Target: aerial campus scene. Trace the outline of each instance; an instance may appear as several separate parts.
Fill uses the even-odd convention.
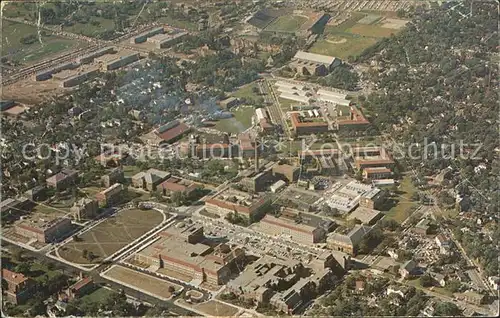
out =
[[[37,1],[1,1],[1,219],[2,317],[131,316],[208,316],[237,317],[284,316],[398,316],[499,316],[499,218],[500,204],[499,81],[499,2],[494,0],[237,0]]]

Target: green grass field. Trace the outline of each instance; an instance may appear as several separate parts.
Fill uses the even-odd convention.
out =
[[[260,96],[253,92],[254,87],[258,88],[258,84],[256,82],[252,82],[252,83],[245,85],[241,87],[233,93],[231,95],[238,98],[254,99]]]
[[[22,64],[32,62],[43,59],[60,52],[68,49],[76,45],[74,41],[55,36],[46,31],[45,30],[40,39],[38,37],[38,32],[36,28],[32,26],[20,23],[16,23],[8,21],[3,21],[2,30],[2,43],[3,43],[1,51],[3,57],[7,57],[14,61]],[[20,39],[30,35],[36,35],[37,38],[35,42],[30,44],[25,44],[21,43]]]
[[[342,35],[329,35],[324,39],[319,39],[311,48],[309,52],[337,57],[341,59],[345,59],[350,56],[356,56],[360,54],[367,48],[371,46],[377,42],[377,39],[369,37],[358,36]]]
[[[91,19],[95,23],[86,23],[84,24],[80,23],[76,23],[72,26],[64,27],[64,31],[65,31],[91,37],[99,37],[99,35],[108,31],[111,31],[115,29],[115,24],[113,20],[103,18],[99,17],[92,17]]]
[[[352,14],[348,20],[336,26],[328,25],[325,27],[324,36],[316,41],[309,51],[314,53],[334,56],[343,59],[345,59],[351,56],[355,57],[362,53],[365,49],[377,43],[381,38],[388,37],[399,32],[399,30],[381,27],[381,16],[377,21],[373,15],[358,12]],[[370,24],[364,24],[359,22],[370,22]]]
[[[175,19],[171,17],[162,17],[157,20],[158,22],[166,24],[173,27],[185,29],[191,31],[197,31],[197,27],[196,23],[187,20],[183,20]]]
[[[388,28],[384,28],[380,26],[376,25],[357,24],[352,27],[347,30],[347,31],[351,33],[356,34],[367,37],[371,37],[382,38],[391,36],[391,34],[395,34],[398,33],[398,30]]]
[[[300,28],[308,19],[302,16],[289,15],[285,15],[278,18],[265,28],[265,31],[274,32],[287,32],[291,33],[295,32],[300,29]]]
[[[230,133],[239,133],[244,131],[252,125],[252,117],[255,112],[255,108],[251,106],[247,106],[243,105],[244,106],[239,106],[231,110],[231,111],[235,117],[219,120],[214,128],[220,131]]]
[[[90,230],[79,236],[79,240],[70,242],[59,248],[59,254],[63,259],[81,264],[90,264],[98,262],[111,255],[144,234],[151,229],[162,222],[163,218],[162,214],[155,210],[146,210],[132,209],[122,211],[117,214],[110,217]],[[83,257],[83,250],[91,252],[97,257],[91,261]]]
[[[100,287],[96,289],[91,293],[81,297],[81,301],[84,303],[102,303],[110,296],[116,293],[115,291]]]
[[[387,212],[385,214],[387,219],[393,219],[399,223],[401,223],[409,216],[407,212],[410,208],[415,207],[419,204],[411,200],[411,197],[417,190],[412,183],[410,176],[405,176],[401,181],[401,183],[398,189],[400,193],[397,198],[399,202]]]

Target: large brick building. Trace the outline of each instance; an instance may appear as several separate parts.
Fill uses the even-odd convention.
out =
[[[298,136],[312,134],[325,133],[329,131],[329,126],[327,122],[323,120],[319,119],[315,119],[313,120],[309,118],[304,116],[297,112],[292,112],[294,113],[290,113],[290,119],[292,127],[294,134]]]
[[[79,221],[83,219],[90,219],[94,218],[97,214],[98,213],[99,205],[98,201],[92,199],[84,198],[83,198],[78,201],[70,208],[70,212],[71,212],[74,219]]]
[[[373,228],[367,226],[361,225],[356,225],[352,230],[345,234],[341,233],[332,233],[328,236],[326,241],[329,248],[333,250],[338,251],[349,254],[355,256],[357,253],[358,247],[360,243],[363,239]]]
[[[278,217],[267,215],[262,219],[261,219],[258,225],[259,230],[272,235],[280,235],[282,234],[291,236],[292,240],[298,242],[305,244],[309,244],[318,243],[324,240],[326,233],[325,229],[319,226],[315,226],[307,224],[299,223],[285,217]]]
[[[64,190],[68,188],[70,186],[75,184],[78,176],[78,172],[73,170],[65,169],[63,169],[63,170],[50,177],[46,179],[47,186],[50,187],[54,188],[57,190]]]
[[[118,202],[123,198],[123,194],[126,190],[126,188],[123,184],[119,183],[115,183],[115,184],[104,190],[96,194],[96,199],[102,207],[103,206],[109,206]]]
[[[264,214],[269,204],[269,199],[263,196],[255,195],[234,189],[230,187],[226,187],[211,197],[205,200],[205,209],[209,212],[225,217],[230,213],[237,213],[250,219],[254,219]]]
[[[302,51],[298,51],[292,59],[291,65],[299,74],[304,75],[308,75],[323,76],[328,74],[335,67],[341,65],[341,60],[337,58],[330,56],[323,55]]]
[[[198,225],[190,225],[180,222],[175,226],[171,227],[160,233],[161,239],[134,255],[136,261],[153,267],[157,269],[165,269],[176,273],[189,279],[205,282],[210,285],[215,286],[224,284],[229,280],[233,266],[237,263],[242,262],[245,254],[243,249],[225,244],[221,244],[213,247],[202,243],[204,239],[203,227]]]
[[[33,238],[40,242],[47,243],[56,241],[62,237],[66,234],[71,230],[72,226],[71,220],[67,218],[57,218],[44,219],[32,220],[26,220],[22,221],[15,226],[15,232],[20,235],[30,238]]]

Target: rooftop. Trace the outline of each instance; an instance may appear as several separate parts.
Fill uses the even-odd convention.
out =
[[[293,126],[296,127],[321,127],[328,126],[328,123],[323,120],[322,119],[323,118],[313,118],[315,119],[319,119],[321,120],[311,120],[308,118],[302,116],[301,117],[299,113],[295,112],[294,113],[290,113],[290,118]]]
[[[349,245],[353,246],[357,245],[361,242],[365,235],[369,233],[372,229],[372,228],[367,226],[361,225],[356,225],[351,231],[344,235],[344,234],[337,233],[333,233],[328,236],[328,241],[334,241],[343,243]]]
[[[369,224],[380,217],[382,214],[380,211],[367,208],[363,207],[358,207],[357,209],[350,214],[347,218],[348,220],[355,219],[359,220],[360,221],[364,224]]]
[[[2,278],[6,280],[8,282],[18,285],[28,280],[28,278],[22,274],[20,273],[14,272],[4,268],[2,268]]]
[[[317,54],[303,51],[298,51],[294,57],[294,59],[303,60],[310,62],[314,62],[314,63],[330,65],[334,63],[336,59],[335,57]]]
[[[168,127],[164,129],[161,129],[166,126],[166,125],[159,128],[156,132],[157,135],[162,139],[167,142],[170,142],[179,137],[190,130],[190,127],[184,123],[180,122],[176,123],[178,124],[173,125],[173,127]]]
[[[54,227],[60,223],[70,219],[64,217],[50,216],[44,216],[43,218],[39,218],[35,220],[24,220],[17,224],[16,226],[21,228],[39,233],[42,233],[48,229]]]

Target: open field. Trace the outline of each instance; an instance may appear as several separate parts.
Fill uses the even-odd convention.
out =
[[[214,128],[220,131],[230,133],[239,133],[244,131],[249,128],[252,124],[252,117],[255,112],[255,108],[252,106],[242,105],[231,109],[231,113],[233,113],[234,117],[230,118],[223,119],[218,121]]]
[[[381,16],[373,14],[369,14],[367,15],[358,21],[359,24],[365,24],[367,25],[372,24],[382,18],[381,17]]]
[[[121,211],[107,219],[93,228],[79,236],[79,240],[70,242],[59,248],[59,255],[65,260],[81,264],[91,264],[101,261],[127,245],[150,230],[163,221],[163,215],[159,212],[155,210],[147,210],[131,209]],[[95,257],[92,261],[82,256],[85,249],[89,253],[93,253]]]
[[[328,35],[325,39],[321,39],[315,42],[315,44],[311,48],[309,52],[337,57],[341,59],[345,59],[350,56],[356,56],[363,52],[367,48],[371,46],[377,42],[377,39],[369,37],[357,36],[352,36],[341,34],[343,35]]]
[[[413,185],[411,181],[410,176],[405,176],[402,180],[400,185],[398,189],[399,195],[397,198],[399,202],[387,212],[385,214],[387,219],[393,219],[399,223],[403,222],[409,215],[408,215],[407,211],[411,208],[417,206],[417,202],[412,201],[411,198],[412,194],[416,192],[417,190]]]
[[[69,32],[91,37],[98,37],[102,34],[106,32],[113,31],[115,28],[115,24],[113,20],[100,17],[92,17],[91,22],[85,23],[76,23],[71,26],[66,27],[62,30]]]
[[[158,278],[124,267],[115,265],[103,274],[108,278],[123,282],[127,286],[133,286],[137,289],[164,299],[169,299],[173,294],[169,291],[169,287],[173,287],[177,292],[183,288],[180,285]]]
[[[223,316],[228,317],[235,316],[239,312],[238,308],[223,303],[216,300],[210,300],[210,301],[194,305],[187,303],[182,299],[178,302],[185,306],[190,307],[196,310],[204,313],[209,316]]]
[[[186,20],[175,19],[172,17],[160,17],[157,21],[168,25],[174,27],[188,30],[189,31],[197,31],[197,27],[196,23]]]
[[[378,25],[357,24],[352,27],[348,29],[348,32],[355,34],[356,34],[367,37],[375,37],[379,38],[388,37],[392,34],[396,34],[399,30],[382,27]]]
[[[83,303],[103,303],[110,296],[116,293],[115,291],[100,287],[93,291],[89,294],[85,295],[84,296],[80,298]]]
[[[309,19],[303,16],[289,15],[285,15],[280,17],[279,17],[268,26],[265,29],[265,31],[274,32],[286,32],[291,33],[295,32],[300,29],[300,27]]]
[[[29,25],[7,21],[2,21],[2,43],[3,43],[1,51],[2,57],[7,57],[16,62],[23,64],[28,63],[47,58],[60,52],[68,49],[77,45],[74,41],[56,36],[47,31],[42,31],[42,36],[38,37],[38,30],[34,27]],[[30,44],[22,44],[21,39],[28,36],[34,36]]]
[[[258,87],[258,86],[257,82],[253,82],[246,85],[241,86],[238,90],[234,91],[231,95],[238,98],[253,99],[258,97],[260,96],[253,92],[254,87]]]
[[[398,29],[396,30],[398,30],[404,27],[408,22],[407,20],[399,19],[394,19],[386,18],[381,22],[381,26],[384,28]]]

